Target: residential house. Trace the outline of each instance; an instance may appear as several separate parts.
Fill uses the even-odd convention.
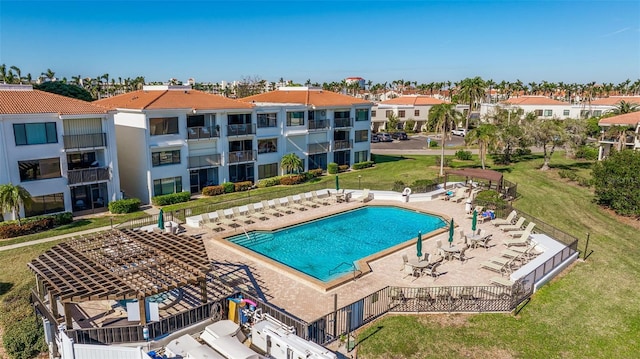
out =
[[[577,109],[569,103],[553,99],[543,96],[523,96],[519,97],[513,97],[496,104],[488,103],[482,103],[480,110],[480,118],[483,119],[487,116],[491,116],[496,112],[498,108],[507,109],[512,109],[521,108],[525,114],[534,113],[538,118],[549,119],[558,119],[577,118],[578,114]]]
[[[640,106],[640,96],[608,96],[610,97],[601,98],[593,100],[589,102],[580,104],[577,110],[580,118],[599,117],[616,108],[618,104],[622,101]]]
[[[185,191],[198,194],[205,186],[215,185],[226,182],[254,181],[257,156],[256,123],[254,106],[251,104],[195,90],[189,86],[175,85],[144,86],[141,90],[97,101],[94,103],[115,110],[114,119],[118,145],[122,187],[125,195],[138,198],[144,203],[150,203],[152,197]]]
[[[280,169],[280,160],[285,154],[294,153],[304,160],[304,170],[320,168],[326,169],[328,163],[334,162],[340,165],[349,165],[370,160],[370,146],[371,102],[345,95],[312,87],[282,87],[277,90],[240,99],[245,102],[256,106],[258,160],[258,179],[271,177],[282,173]]]
[[[33,89],[30,85],[0,85],[0,184],[10,183],[24,187],[32,196],[34,204],[21,209],[21,216],[26,217],[67,211],[77,215],[105,211],[108,203],[121,198],[113,114],[103,107],[83,101]],[[12,214],[5,214],[4,219],[13,218]]]
[[[372,108],[372,128],[374,132],[390,130],[387,125],[389,116],[394,115],[398,118],[398,130],[402,130],[421,131],[426,130],[429,112],[433,106],[448,102],[430,96],[422,95],[404,95],[404,96],[393,98],[379,103]],[[407,123],[411,124],[413,120],[412,128],[407,128]],[[466,106],[461,105],[461,108]]]
[[[598,159],[601,160],[608,156],[612,148],[619,150],[624,149],[632,149],[636,150],[640,149],[640,111],[629,113],[601,119],[598,123],[602,130],[602,134],[599,143],[599,152]],[[616,131],[611,131],[612,127],[616,127]]]

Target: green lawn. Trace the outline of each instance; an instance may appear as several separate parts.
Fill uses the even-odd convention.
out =
[[[594,204],[590,190],[559,179],[556,168],[576,168],[585,177],[589,175],[588,163],[567,160],[557,153],[552,162],[556,169],[546,172],[537,171],[543,160],[536,156],[508,167],[493,167],[503,171],[507,179],[517,183],[521,197],[515,202],[515,206],[581,239],[579,249],[584,250],[586,232],[591,233],[590,250],[595,251],[586,262],[580,261],[560,278],[545,286],[533,296],[532,301],[516,316],[508,314],[387,316],[359,332],[358,358],[635,358],[640,351],[640,297],[637,293],[640,286],[640,250],[637,245],[638,229],[621,223],[614,217]],[[29,308],[26,299],[34,277],[25,264],[56,243],[44,244],[0,252],[0,320],[5,330]],[[434,156],[407,156],[403,157],[377,156],[378,165],[374,168],[340,174],[340,186],[347,188],[366,188],[389,190],[398,179],[408,184],[418,179],[433,179],[438,172]],[[280,188],[261,189],[206,199],[214,204],[229,200],[255,200],[259,198],[281,196],[284,192],[299,193],[312,188],[332,188],[335,183],[334,176],[325,176],[313,183],[284,189]],[[456,161],[453,166],[477,165],[477,161]],[[90,222],[96,226],[102,222]]]
[[[622,223],[592,202],[593,194],[587,189],[558,179],[556,171],[542,172],[536,169],[543,163],[540,159],[515,164],[505,176],[509,180],[517,183],[522,197],[516,202],[515,206],[581,239],[579,250],[584,250],[586,232],[591,234],[589,249],[595,251],[585,262],[579,261],[563,275],[534,294],[532,300],[517,316],[504,314],[388,316],[378,321],[359,333],[359,358],[596,358],[636,358],[640,352],[640,297],[637,293],[640,286],[640,256],[638,229]],[[585,163],[566,160],[557,155],[552,162],[558,168],[579,168],[586,177]]]

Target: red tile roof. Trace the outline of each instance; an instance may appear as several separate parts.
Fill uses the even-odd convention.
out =
[[[318,107],[351,106],[353,105],[366,104],[373,105],[370,101],[360,99],[350,96],[324,90],[312,89],[302,89],[281,89],[247,97],[239,99],[243,101],[251,103],[255,102],[293,104],[310,105]]]
[[[30,114],[53,113],[64,115],[104,114],[108,112],[107,108],[96,105],[92,103],[39,90],[25,89],[16,90],[0,88],[0,114]]]
[[[598,124],[601,125],[628,125],[637,126],[640,122],[640,111],[614,116],[601,119]]]
[[[634,103],[640,105],[640,96],[609,96],[611,97],[602,98],[590,101],[591,105],[607,105],[614,106],[619,103],[619,102],[624,100],[625,102]]]
[[[523,96],[519,97],[515,97],[511,98],[503,102],[512,105],[570,105],[569,103],[557,100],[542,96]]]
[[[183,109],[206,110],[229,109],[250,109],[254,106],[241,101],[231,99],[218,95],[210,94],[196,90],[181,90],[174,89],[170,90],[140,90],[100,100],[94,101],[94,103],[113,109],[119,108],[132,109],[148,109],[152,110],[161,109]]]
[[[388,100],[380,102],[380,104],[410,105],[417,106],[431,106],[446,103],[448,102],[429,96],[419,95],[417,96],[403,96]]]

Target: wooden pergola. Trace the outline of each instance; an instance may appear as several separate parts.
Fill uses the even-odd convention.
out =
[[[470,179],[480,179],[487,180],[490,188],[493,182],[499,192],[502,188],[503,182],[503,174],[500,172],[492,170],[472,168],[465,168],[463,169],[447,170],[445,173],[445,185],[447,182],[448,175],[456,175],[465,177],[467,181]]]
[[[27,265],[36,275],[37,293],[42,303],[48,295],[49,309],[53,318],[58,318],[58,301],[63,305],[67,329],[72,329],[71,306],[76,303],[101,300],[120,300],[133,299],[138,300],[140,310],[141,326],[146,324],[145,298],[188,285],[197,284],[201,289],[201,302],[207,303],[206,273],[210,271],[210,263],[207,257],[203,241],[196,237],[128,230],[113,230],[90,235],[73,238],[50,249]]]

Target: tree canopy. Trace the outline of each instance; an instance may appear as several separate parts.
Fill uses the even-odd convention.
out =
[[[0,185],[0,209],[4,212],[12,212],[16,217],[19,224],[21,224],[20,217],[20,210],[21,206],[29,207],[32,202],[31,195],[26,189],[21,186],[9,183],[7,184]]]
[[[35,89],[56,94],[86,101],[92,101],[94,100],[91,95],[88,91],[78,86],[71,84],[67,84],[57,81],[53,81],[51,82],[45,82],[41,84],[34,86],[34,90]]]
[[[284,155],[281,160],[281,168],[287,173],[298,172],[304,168],[302,160],[294,153],[290,153]]]
[[[610,208],[620,215],[635,216],[640,216],[640,152],[631,150],[624,150],[620,151],[612,150],[609,156],[604,160],[595,164],[592,170],[592,176],[595,189],[596,203]]]

